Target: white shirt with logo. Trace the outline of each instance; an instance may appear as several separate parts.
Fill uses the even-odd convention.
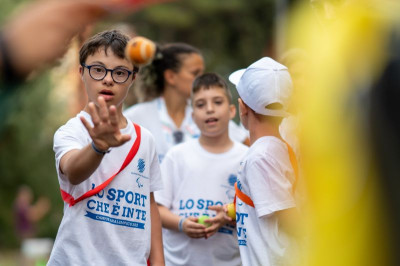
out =
[[[156,143],[156,149],[161,163],[163,158],[169,149],[180,142],[176,138],[176,132],[180,132],[181,136],[181,142],[184,142],[193,138],[197,138],[200,136],[200,132],[197,126],[192,119],[192,108],[190,104],[187,105],[185,111],[185,117],[180,128],[177,127],[172,119],[168,114],[164,99],[161,96],[151,101],[137,104],[125,110],[124,115],[135,123],[136,123],[148,129],[154,136]],[[232,121],[229,122],[229,132],[231,139],[242,143],[248,136],[248,132],[243,127],[236,124]]]
[[[173,147],[166,155],[161,165],[164,190],[155,192],[156,202],[168,208],[174,213],[182,217],[207,215],[214,216],[216,212],[207,210],[207,206],[226,204],[232,202],[235,194],[234,185],[239,164],[249,147],[234,141],[234,146],[227,152],[219,154],[210,153],[203,149],[197,138]],[[208,239],[192,239],[182,232],[167,229],[163,229],[164,253],[167,265],[216,266],[230,266],[241,265],[235,227],[227,225],[222,227],[217,233]]]
[[[131,162],[123,171],[118,174],[110,184],[97,194],[82,201],[71,207],[64,203],[64,215],[60,225],[48,265],[147,265],[146,261],[149,255],[151,234],[150,203],[150,192],[162,189],[162,181],[153,138],[147,130],[141,127],[141,142],[138,152]],[[92,142],[91,138],[79,118],[81,115],[91,122],[90,115],[83,111],[59,128],[54,137],[54,148],[60,188],[71,195],[76,199],[94,187],[101,184],[119,170],[136,138],[135,128],[131,122],[120,133],[132,135],[131,140],[119,147],[112,148],[110,153],[106,154],[98,168],[88,179],[77,185],[70,184],[66,177],[59,169],[60,159],[69,151],[76,149],[81,149]]]
[[[243,266],[266,265],[286,265],[285,260],[292,241],[286,234],[279,229],[277,216],[274,214],[279,211],[291,208],[296,206],[292,193],[292,188],[295,181],[295,176],[290,161],[286,144],[279,139],[271,136],[267,136],[258,139],[250,148],[245,158],[241,163],[238,175],[238,188],[252,199],[255,206],[254,208],[246,204],[237,198],[236,208],[237,214],[237,230],[238,242]]]

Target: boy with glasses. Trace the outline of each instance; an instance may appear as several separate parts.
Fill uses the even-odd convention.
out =
[[[126,58],[124,52],[128,37],[114,30],[99,33],[87,41],[80,50],[80,67],[79,71],[88,95],[88,103],[78,115],[70,120],[54,134],[54,149],[56,157],[56,165],[61,192],[64,203],[64,215],[55,242],[48,265],[147,265],[148,257],[153,265],[164,265],[161,235],[161,223],[152,192],[162,188],[159,166],[153,138],[147,130],[127,120],[122,114],[122,105],[138,69]]]

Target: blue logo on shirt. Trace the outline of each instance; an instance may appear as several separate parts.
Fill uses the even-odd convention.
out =
[[[144,172],[145,168],[145,161],[143,159],[139,159],[138,161],[138,165],[137,167],[139,172],[142,173]]]
[[[136,181],[138,188],[142,188],[144,185],[143,180],[141,180],[141,178],[148,179],[150,179],[149,178],[143,175],[143,171],[144,172],[146,167],[145,160],[140,158],[139,157],[137,165],[137,169],[139,173],[131,172],[132,175],[136,175],[137,176]]]
[[[234,186],[234,185],[237,180],[237,176],[233,174],[232,174],[228,177],[228,181],[229,185]]]

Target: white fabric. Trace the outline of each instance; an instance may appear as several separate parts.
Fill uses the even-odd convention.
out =
[[[238,240],[242,262],[244,266],[263,265],[285,265],[283,259],[287,252],[291,242],[285,233],[279,230],[277,217],[274,213],[278,211],[288,209],[296,206],[292,193],[292,188],[295,181],[295,176],[290,161],[286,144],[277,138],[269,136],[258,139],[250,148],[240,167],[238,174],[238,188],[244,193],[250,197],[254,203],[255,208],[243,203],[238,197],[236,206],[237,210],[237,228]]]
[[[150,251],[151,222],[150,215],[150,192],[161,189],[162,185],[159,166],[153,138],[147,130],[141,127],[141,142],[139,150],[131,162],[107,187],[97,194],[82,201],[71,207],[64,203],[64,215],[60,225],[48,265],[147,265],[146,261]],[[135,128],[131,122],[120,133],[132,135],[131,140],[120,147],[112,148],[110,153],[106,154],[97,170],[86,180],[78,185],[73,185],[68,182],[67,177],[62,174],[59,169],[60,160],[65,153],[73,149],[80,149],[91,143],[91,139],[78,116],[83,116],[91,123],[90,115],[83,111],[75,117],[71,119],[54,134],[54,149],[56,156],[56,165],[61,189],[72,195],[75,199],[96,186],[100,185],[119,170],[136,138]]]
[[[197,126],[192,119],[192,108],[190,104],[186,105],[185,117],[180,128],[178,128],[168,114],[164,99],[160,97],[151,101],[137,104],[125,110],[124,115],[135,123],[136,123],[148,129],[154,136],[156,143],[156,148],[160,162],[161,162],[168,150],[176,144],[174,140],[173,133],[179,129],[183,134],[183,142],[200,136],[200,132]],[[229,133],[232,140],[243,142],[248,137],[248,133],[244,128],[239,126],[234,122],[230,120],[229,127]]]
[[[287,67],[279,63],[268,57],[263,57],[245,69],[241,69],[234,72],[229,76],[229,80],[236,86],[240,98],[254,111],[259,114],[273,116],[280,116],[285,117],[289,115],[287,111],[292,92],[292,81]],[[269,109],[267,106],[274,103],[280,103],[284,107],[280,110]]]
[[[236,142],[230,150],[221,154],[210,153],[203,149],[199,143],[198,138],[176,146],[168,152],[161,165],[164,189],[155,193],[157,203],[167,207],[175,214],[183,217],[192,216],[197,217],[206,214],[213,217],[216,213],[205,208],[211,205],[221,205],[232,202],[235,194],[234,185],[239,163],[249,148],[241,143]],[[163,231],[164,249],[166,265],[217,266],[230,266],[241,265],[235,227],[227,226],[221,228],[219,232],[208,239],[196,239],[190,238],[182,232],[164,229]]]
[[[298,162],[300,162],[300,152],[299,147],[300,145],[298,135],[299,121],[299,117],[292,115],[291,116],[284,118],[281,123],[279,127],[279,130],[280,134],[285,141],[289,144],[295,153],[297,158]]]

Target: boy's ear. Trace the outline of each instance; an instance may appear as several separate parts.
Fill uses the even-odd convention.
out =
[[[241,98],[238,98],[239,109],[239,113],[241,117],[242,116],[248,115],[247,114],[249,110],[249,109],[245,103],[243,102]]]
[[[82,66],[80,64],[79,69],[79,73],[82,77],[83,76],[83,72],[84,70]]]
[[[230,119],[233,119],[235,117],[236,113],[236,106],[234,104],[230,104],[229,109],[230,115]]]

